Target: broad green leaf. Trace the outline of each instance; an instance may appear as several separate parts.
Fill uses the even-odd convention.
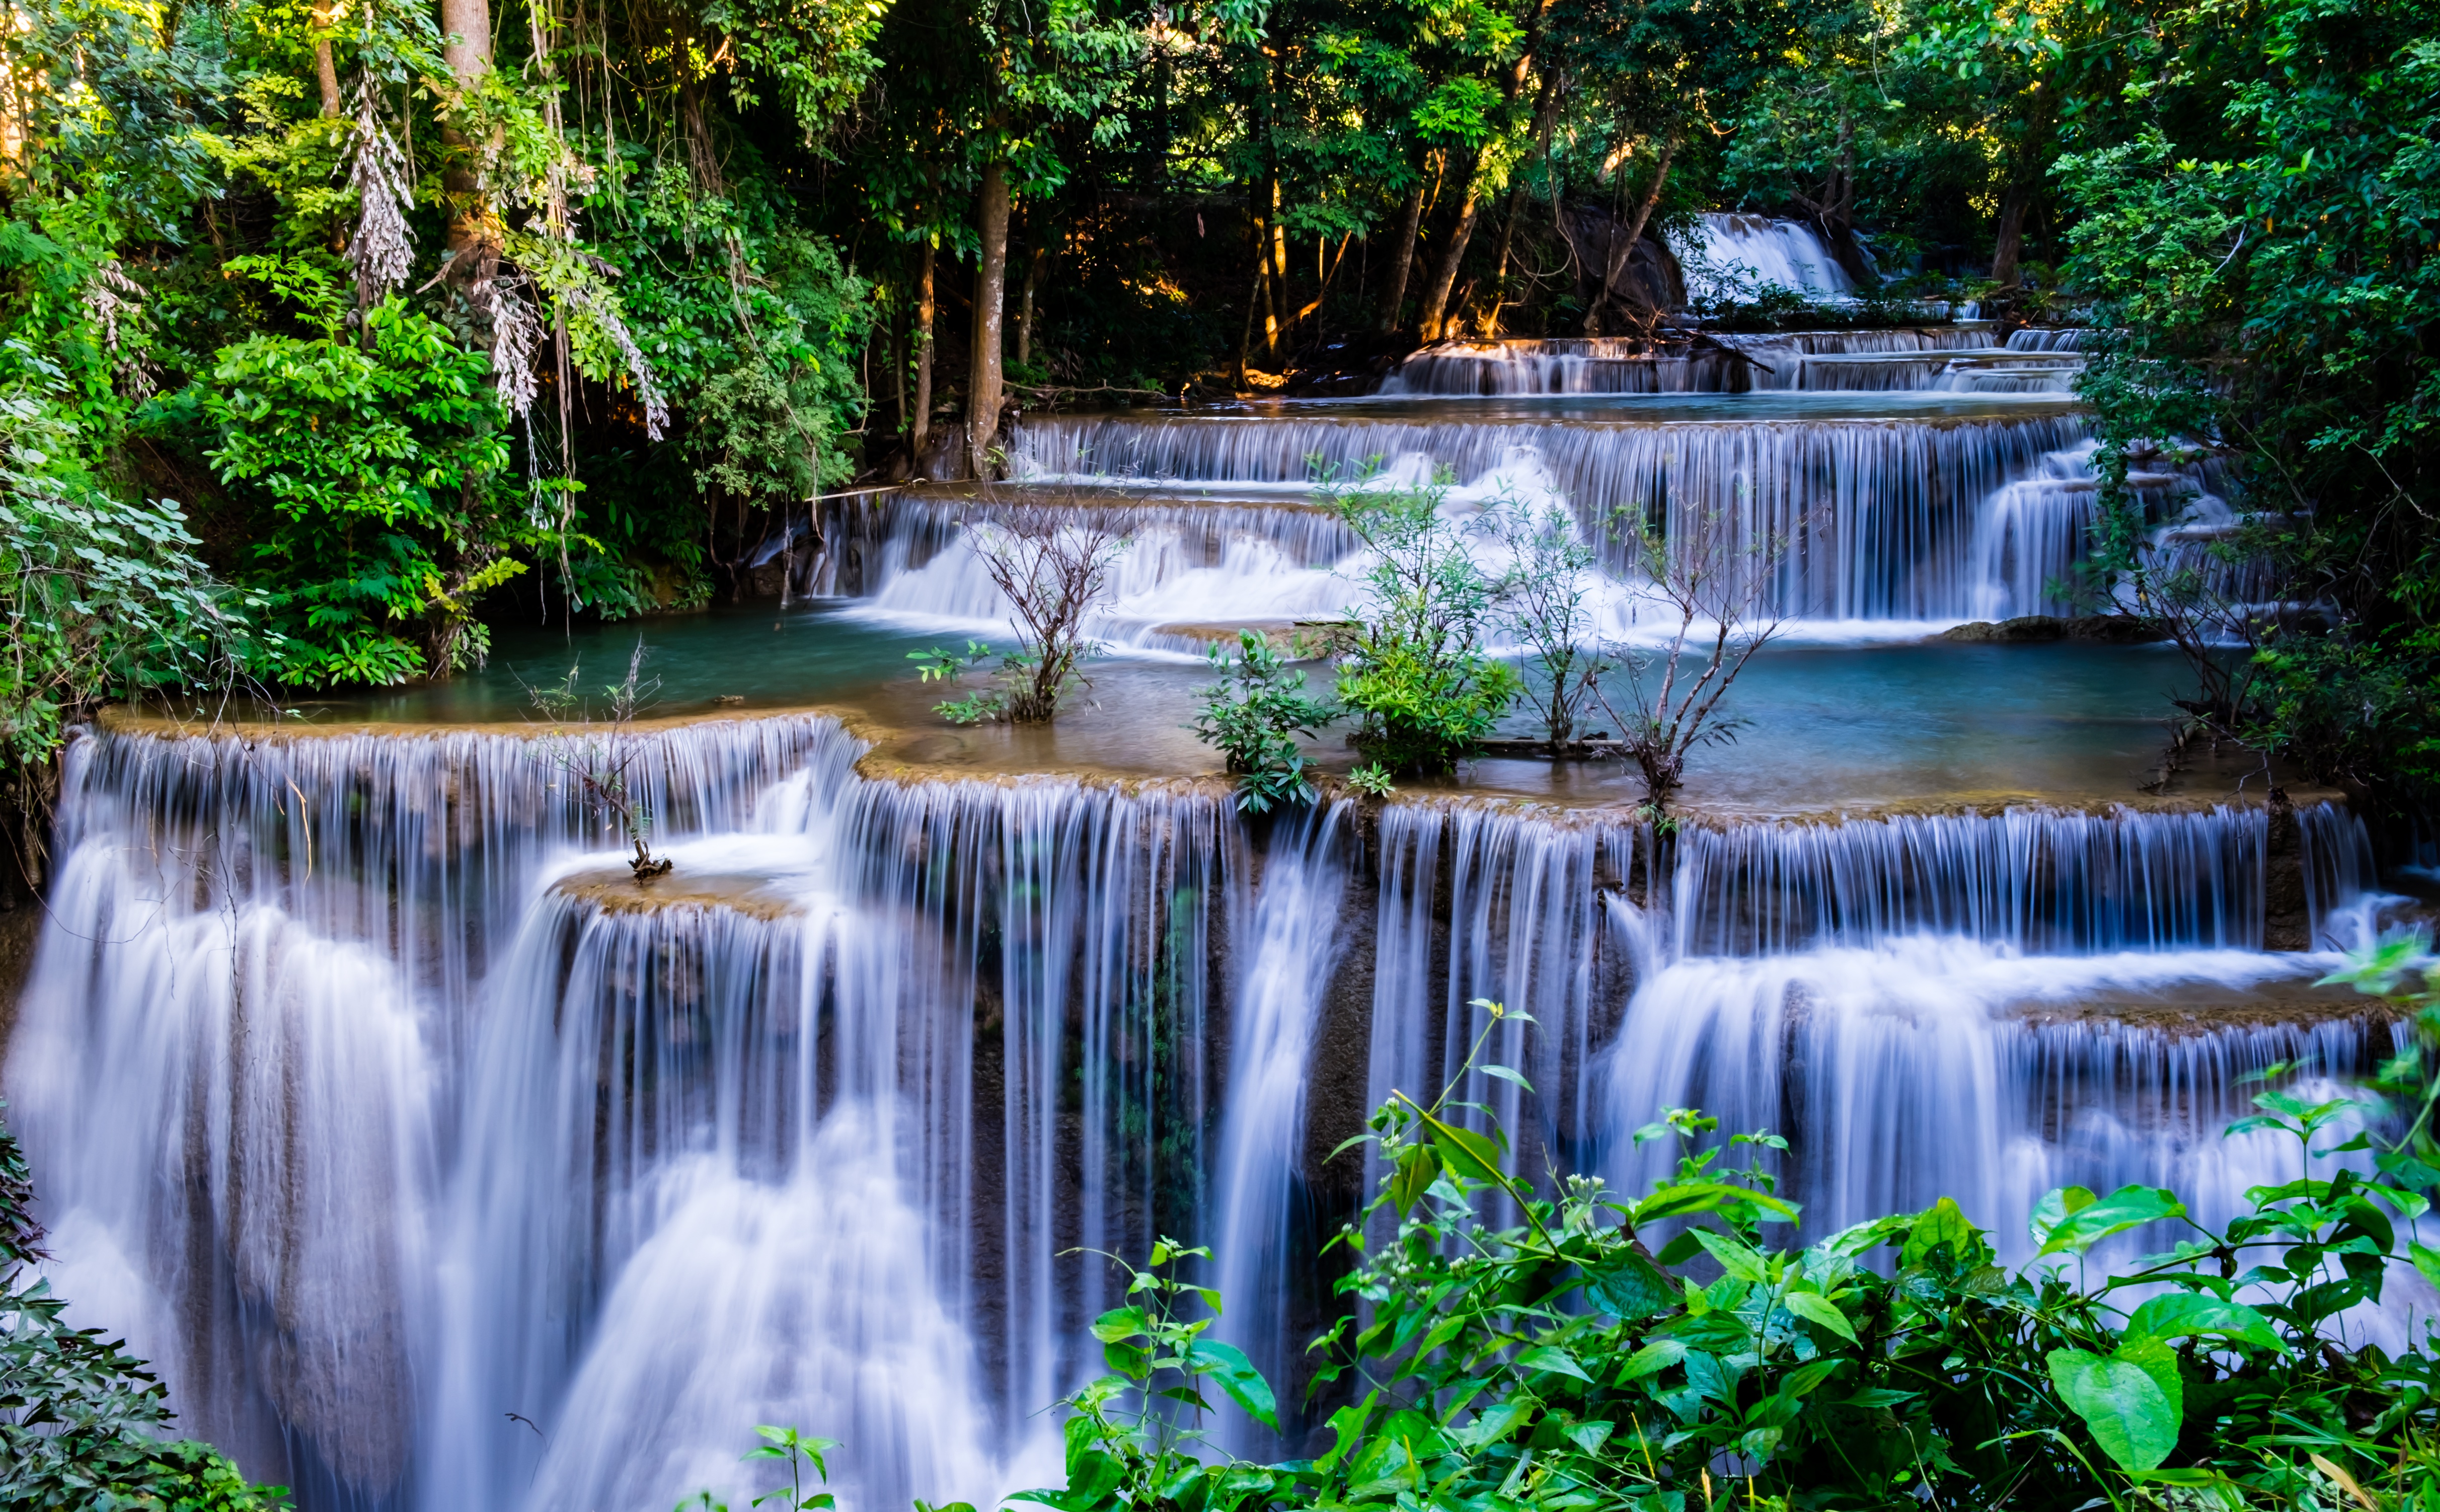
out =
[[[1747,1207],[1758,1209],[1783,1221],[1794,1221],[1799,1211],[1795,1205],[1770,1195],[1721,1182],[1682,1182],[1662,1188],[1635,1205],[1632,1221],[1639,1227],[1660,1219]]]
[[[1961,1263],[1972,1257],[1981,1239],[1981,1231],[1967,1218],[1954,1199],[1943,1197],[1930,1208],[1924,1211],[1910,1229],[1901,1251],[1901,1269],[1913,1269],[1923,1264],[1941,1245],[1949,1245],[1953,1256]]]
[[[2175,1448],[2182,1413],[2182,1392],[2171,1349],[2157,1339],[2126,1341],[2108,1358],[2079,1349],[2057,1349],[2049,1356],[2050,1375],[2064,1402],[2085,1421],[2101,1449],[2117,1464],[2129,1471],[2148,1471],[2159,1466]]]
[[[1608,1264],[1588,1275],[1588,1292],[1593,1304],[1623,1322],[1637,1322],[1656,1314],[1678,1299],[1676,1284],[1642,1256],[1630,1251],[1620,1253]]]
[[[2417,1242],[2410,1242],[2408,1249],[2409,1257],[2416,1269],[2426,1281],[2440,1289],[2440,1251]]]
[[[2082,1253],[2106,1237],[2155,1221],[2184,1215],[2185,1206],[2168,1190],[2129,1185],[2072,1211],[2050,1228],[2038,1254],[2045,1255],[2065,1251]]]
[[[1808,1292],[1790,1293],[1783,1299],[1784,1305],[1793,1314],[1827,1329],[1852,1343],[1857,1341],[1852,1324],[1837,1305],[1821,1296]]]
[[[1846,1360],[1837,1358],[1826,1358],[1813,1360],[1789,1373],[1781,1384],[1780,1393],[1790,1397],[1801,1397],[1814,1390],[1842,1367]]]
[[[2073,1213],[2090,1205],[2099,1198],[2090,1190],[2080,1186],[2051,1190],[2038,1199],[2031,1215],[2029,1225],[2034,1238],[2038,1242],[2046,1241],[2055,1228]]]
[[[1391,1184],[1391,1200],[1402,1220],[1426,1192],[1438,1174],[1439,1161],[1430,1145],[1418,1145],[1408,1148],[1400,1158]]]
[[[1618,1380],[1621,1385],[1680,1363],[1688,1353],[1687,1346],[1679,1341],[1666,1339],[1649,1341],[1631,1356],[1619,1374]]]
[[[1567,1351],[1552,1345],[1540,1345],[1524,1351],[1516,1359],[1516,1365],[1518,1370],[1565,1375],[1590,1383],[1591,1378]]]
[[[1272,1388],[1245,1354],[1235,1346],[1219,1341],[1198,1339],[1192,1346],[1191,1360],[1197,1374],[1206,1374],[1250,1416],[1274,1431],[1278,1430],[1276,1399]]]
[[[1760,1252],[1733,1238],[1706,1229],[1697,1228],[1690,1231],[1698,1243],[1721,1265],[1728,1274],[1756,1285],[1764,1284],[1767,1280],[1767,1262]]]
[[[1326,1422],[1335,1434],[1334,1446],[1316,1461],[1317,1467],[1326,1473],[1362,1441],[1366,1426],[1379,1398],[1377,1390],[1360,1400],[1339,1409]]]
[[[1426,1119],[1431,1134],[1433,1146],[1443,1162],[1453,1172],[1473,1180],[1494,1184],[1501,1182],[1500,1155],[1497,1145],[1484,1135],[1448,1124],[1427,1114]]]
[[[1109,1310],[1095,1320],[1091,1330],[1095,1338],[1104,1342],[1125,1339],[1147,1331],[1149,1323],[1145,1310],[1139,1306],[1128,1306]]]
[[[2252,1307],[2198,1292],[2175,1292],[2149,1298],[2138,1307],[2126,1325],[2126,1339],[2152,1338],[2165,1341],[2194,1335],[2217,1335],[2277,1352],[2284,1346],[2269,1320]]]

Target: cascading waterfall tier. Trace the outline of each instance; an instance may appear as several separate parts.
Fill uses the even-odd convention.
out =
[[[1653,520],[1672,538],[1724,534],[1740,553],[1779,542],[1767,600],[1778,612],[1816,620],[1952,621],[1969,617],[1978,604],[1977,528],[1987,498],[2084,440],[2083,422],[2072,416],[2032,415],[1978,422],[1922,420],[1645,423],[1521,418],[1495,423],[1288,417],[1270,419],[1044,417],[1020,426],[1014,450],[1020,477],[1120,478],[1296,493],[1309,487],[1316,465],[1351,476],[1378,461],[1414,482],[1444,466],[1470,495],[1561,497],[1573,511],[1583,532],[1623,565],[1624,549],[1608,524],[1621,516]],[[2042,566],[2063,576],[2072,558]]]
[[[1767,335],[1707,334],[1699,342],[1659,346],[1633,338],[1560,338],[1444,343],[1425,349],[1406,360],[1382,382],[1380,396],[1927,391],[2066,395],[2082,365],[2066,347],[2016,346],[1995,347],[1984,325],[1883,330],[1804,332]]]
[[[1298,1262],[1361,1200],[1361,1158],[1327,1156],[1390,1091],[1434,1095],[1484,1023],[1476,998],[1518,1008],[1486,1048],[1535,1089],[1474,1072],[1460,1095],[1500,1112],[1526,1168],[1642,1174],[1627,1135],[1662,1107],[1691,1105],[1791,1134],[1790,1184],[1819,1223],[1951,1191],[2004,1234],[2042,1183],[2146,1179],[2185,1185],[2206,1212],[2258,1176],[2260,1152],[2210,1137],[2239,1075],[2307,1051],[2341,1071],[2387,1043],[2379,1019],[2290,1001],[2329,958],[2265,953],[2278,930],[2333,939],[2371,879],[2361,827],[2341,811],[1981,815],[1682,830],[1667,844],[1623,816],[1431,801],[1333,807],[1253,828],[1211,786],[867,780],[837,724],[812,715],[641,732],[635,764],[678,868],[662,891],[637,888],[524,736],[485,732],[178,740],[121,728],[71,748],[57,889],[6,1071],[78,1319],[122,1329],[163,1367],[187,1430],[226,1442],[257,1475],[298,1485],[308,1508],[580,1509],[741,1488],[736,1460],[757,1422],[791,1422],[848,1442],[833,1465],[853,1508],[982,1496],[1054,1474],[1045,1408],[1092,1368],[1085,1323],[1118,1296],[1114,1271],[1076,1247],[1138,1257],[1158,1233],[1214,1246],[1232,1336],[1287,1379],[1328,1288]]]
[[[1343,607],[1347,589],[1329,571],[1358,548],[1354,532],[1332,513],[1285,501],[1195,501],[1075,490],[1051,490],[1036,496],[1016,489],[998,498],[903,495],[843,506],[824,523],[827,546],[809,591],[852,598],[859,614],[918,623],[962,622],[986,635],[1004,631],[1014,609],[961,535],[967,528],[994,529],[1014,510],[1048,511],[1081,520],[1099,513],[1122,522],[1127,545],[1112,566],[1107,599],[1093,614],[1093,634],[1104,643],[1141,649],[1199,652],[1203,643],[1176,627],[1210,627],[1334,613]]]

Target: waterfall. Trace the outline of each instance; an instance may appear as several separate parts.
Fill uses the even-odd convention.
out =
[[[1230,1304],[1219,1335],[1241,1347],[1268,1379],[1284,1388],[1294,1376],[1299,1353],[1290,1304],[1303,1261],[1320,1238],[1300,1189],[1305,1159],[1308,1076],[1327,986],[1347,943],[1339,912],[1347,888],[1346,823],[1352,803],[1342,801],[1279,822],[1264,867],[1236,989],[1227,1097],[1213,1181],[1214,1283]],[[1297,1416],[1294,1398],[1283,1393],[1285,1427]]]
[[[1293,503],[1208,504],[1092,496],[1060,498],[1051,507],[1080,515],[1102,510],[1123,513],[1128,543],[1112,567],[1108,595],[1093,611],[1085,629],[1104,645],[1198,655],[1211,633],[1242,623],[1335,615],[1344,607],[1349,589],[1328,570],[1357,549],[1353,532],[1328,511]],[[850,612],[861,618],[929,627],[950,623],[985,637],[1006,634],[1014,609],[961,532],[965,521],[988,524],[1011,506],[991,500],[901,496],[840,521],[820,591],[855,594]]]
[[[2010,333],[2005,349],[2014,351],[2045,352],[2081,352],[2091,333],[2085,328],[2041,328],[2026,327]]]
[[[2326,951],[2366,919],[2370,842],[2343,810],[1970,814],[1681,829],[1664,845],[1630,815],[1440,800],[1332,807],[1252,830],[1206,785],[868,780],[835,721],[786,716],[639,731],[637,767],[678,870],[640,890],[523,734],[478,731],[185,739],[115,729],[72,746],[59,828],[63,863],[6,1070],[76,1319],[122,1330],[161,1366],[183,1423],[300,1490],[305,1506],[558,1512],[756,1489],[736,1460],[762,1421],[841,1437],[839,1494],[856,1511],[994,1493],[1056,1477],[1055,1401],[1097,1369],[1087,1323],[1122,1294],[1100,1251],[1137,1261],[1159,1233],[1214,1246],[1229,1337],[1262,1360],[1294,1412],[1303,1341],[1328,1297],[1309,1249],[1361,1202],[1360,1158],[1324,1159],[1392,1090],[1428,1101],[1454,1081],[1452,1117],[1506,1127],[1519,1175],[1594,1169],[1624,1184],[1652,1174],[1627,1136],[1670,1105],[1789,1134],[1786,1180],[1816,1226],[1947,1193],[2007,1237],[2046,1184],[2161,1181],[2217,1215],[2285,1158],[2265,1143],[2215,1138],[2250,1071],[2306,1054],[2344,1076],[2391,1042],[2381,1013],[2300,997],[2332,957],[2265,952],[2274,931]],[[1483,1057],[1523,1080],[1459,1070],[1486,1028]]]
[[[1945,1195],[1990,1229],[2012,1264],[2031,1257],[2022,1218],[2042,1192],[2070,1182],[2106,1191],[2133,1180],[2178,1189],[2205,1223],[2234,1217],[2249,1186],[2293,1173],[2294,1148],[2275,1133],[2222,1139],[2219,1126],[2247,1111],[2241,1077],[2279,1062],[2306,1061],[2343,1074],[2365,1067],[2395,1041],[2377,1015],[2304,1024],[2083,1018],[2073,1005],[2104,994],[2160,994],[2193,985],[2238,989],[2295,975],[2279,958],[2230,950],[2046,957],[1957,936],[1925,935],[1758,958],[1692,957],[1674,962],[1637,989],[1611,1062],[1612,1129],[1624,1133],[1669,1107],[1698,1107],[1721,1120],[1722,1132],[1769,1127],[1790,1139],[1789,1195],[1806,1205],[1805,1233],[1825,1233],[1875,1214],[1917,1209]],[[1612,1181],[1639,1191],[1675,1160],[1664,1146],[1634,1150],[1619,1140]]]
[[[1750,297],[1758,287],[1779,287],[1822,301],[1854,297],[1856,283],[1835,260],[1816,230],[1801,223],[1754,215],[1714,212],[1699,216],[1689,233],[1671,237],[1671,249],[1685,271],[1688,293],[1695,297]]]
[[[1803,619],[1931,621],[1965,619],[1974,601],[1976,532],[1985,498],[2085,437],[2081,421],[2067,415],[1964,423],[1911,420],[1752,423],[1413,422],[1301,417],[1211,423],[1180,418],[1046,417],[1025,423],[1014,440],[1015,465],[1029,477],[1157,479],[1301,495],[1310,488],[1314,463],[1355,470],[1380,459],[1403,477],[1426,477],[1433,464],[1453,469],[1461,489],[1494,495],[1510,479],[1531,475],[1569,502],[1587,535],[1620,564],[1624,553],[1607,524],[1621,513],[1658,520],[1664,533],[1682,538],[1713,520],[1742,547],[1785,543],[1771,569],[1770,603]]]
[[[2067,394],[2081,365],[2062,348],[1993,348],[1987,327],[1971,324],[1914,329],[1806,332],[1762,335],[1719,334],[1701,347],[1655,347],[1634,338],[1566,338],[1444,342],[1409,356],[1382,382],[1379,397],[1772,392],[1930,392]]]
[[[2258,950],[2262,945],[2269,817],[2262,809],[2223,807],[2198,813],[2069,813],[2018,809],[1996,815],[1902,817],[1837,824],[1750,824],[1724,830],[1692,827],[1682,835],[1672,908],[1680,955],[1784,954],[1829,942],[1868,944],[1928,931],[2058,954],[2193,947]]]

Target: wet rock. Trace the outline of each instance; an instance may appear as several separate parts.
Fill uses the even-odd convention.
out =
[[[2168,639],[2167,633],[2156,621],[2132,616],[2094,615],[2067,618],[2049,616],[2024,616],[2001,621],[1977,621],[1961,624],[1942,633],[1941,639],[1963,643],[2040,643],[2065,639],[2108,644],[2134,644]]]

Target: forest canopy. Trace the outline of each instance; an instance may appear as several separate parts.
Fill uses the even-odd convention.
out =
[[[129,689],[242,676],[271,690],[395,683],[478,664],[502,617],[625,617],[752,592],[746,554],[813,496],[856,480],[992,471],[1011,415],[1048,405],[1358,387],[1417,343],[1479,334],[1653,336],[1693,303],[1713,323],[1796,324],[1823,315],[1751,286],[1692,296],[1660,239],[1702,211],[1743,210],[1808,223],[1864,294],[1847,321],[1920,319],[1924,299],[1973,300],[1998,319],[2089,322],[2101,333],[2082,391],[2096,414],[2106,508],[2086,592],[2176,618],[2190,591],[2141,550],[2129,477],[2151,448],[2201,446],[2229,458],[2296,616],[2239,629],[2242,669],[2195,700],[2215,732],[2293,750],[2322,778],[2421,790],[2437,767],[2428,704],[2436,590],[2426,477],[2435,395],[2431,279],[2440,49],[2431,0],[1284,0],[1173,6],[1128,0],[37,0],[13,7],[0,145],[0,386],[13,648],[0,701],[13,748],[38,758],[78,706]]]

